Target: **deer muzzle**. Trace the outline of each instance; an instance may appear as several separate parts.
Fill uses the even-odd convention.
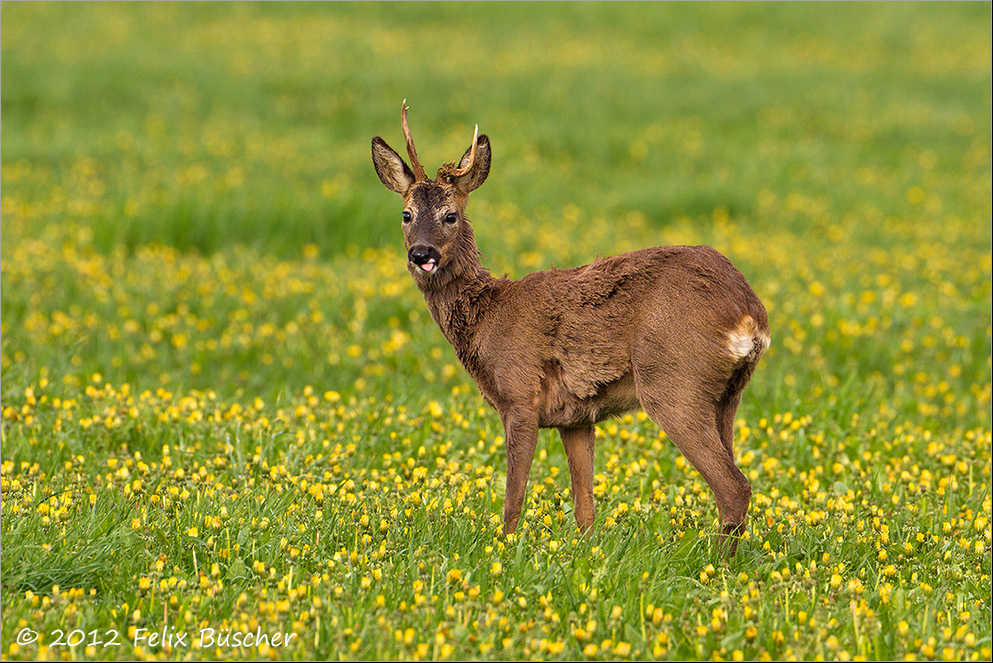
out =
[[[434,271],[440,261],[441,257],[440,253],[433,247],[422,245],[416,245],[411,247],[408,253],[408,260],[426,273],[430,273]]]

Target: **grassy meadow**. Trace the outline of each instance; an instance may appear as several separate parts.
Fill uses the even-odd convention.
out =
[[[773,4],[453,4],[2,3],[2,144],[0,568],[0,659],[699,659],[714,660],[991,659],[991,28],[989,3]],[[598,426],[595,533],[581,538],[574,525],[566,459],[556,434],[541,432],[521,528],[502,537],[503,431],[433,322],[404,265],[399,199],[380,185],[369,156],[374,134],[401,150],[400,103],[406,97],[419,154],[429,171],[463,154],[476,124],[493,142],[493,169],[468,206],[486,266],[512,276],[660,244],[711,244],[735,262],[768,308],[773,338],[739,409],[737,456],[754,489],[746,537],[730,564],[714,555],[717,513],[709,488],[651,421],[636,413]]]

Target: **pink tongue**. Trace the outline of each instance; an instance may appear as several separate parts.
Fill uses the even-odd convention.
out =
[[[434,268],[436,263],[432,262],[427,262],[421,266],[423,270],[427,272],[431,272]]]

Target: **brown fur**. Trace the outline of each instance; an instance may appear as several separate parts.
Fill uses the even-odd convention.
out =
[[[411,220],[403,223],[409,270],[424,295],[429,311],[485,398],[498,412],[506,431],[507,477],[504,514],[505,532],[514,532],[520,516],[539,428],[557,427],[568,457],[577,524],[584,532],[594,523],[593,456],[594,423],[640,407],[657,422],[714,490],[722,525],[721,544],[727,556],[733,555],[745,523],[752,488],[733,460],[733,424],[741,394],[769,340],[768,316],[761,302],[729,260],[710,247],[675,246],[650,248],[600,260],[582,267],[536,272],[516,281],[493,277],[480,263],[471,224],[464,212],[470,192],[482,184],[488,174],[491,154],[488,138],[482,134],[458,164],[465,174],[445,165],[434,181],[418,175],[379,137],[373,138],[373,160],[382,183],[402,196]],[[438,259],[430,273],[417,263],[429,255]],[[407,151],[416,162],[411,140]]]

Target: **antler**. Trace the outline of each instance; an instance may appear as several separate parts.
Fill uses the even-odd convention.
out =
[[[478,142],[478,125],[476,125],[468,160],[465,166],[460,168],[456,168],[455,162],[443,164],[438,173],[438,177],[456,178],[464,175],[472,170],[475,160]]]
[[[415,176],[415,181],[423,181],[428,179],[425,170],[418,160],[412,137],[411,136],[407,121],[407,112],[408,108],[404,98],[401,114],[402,126],[406,141],[406,147]]]

